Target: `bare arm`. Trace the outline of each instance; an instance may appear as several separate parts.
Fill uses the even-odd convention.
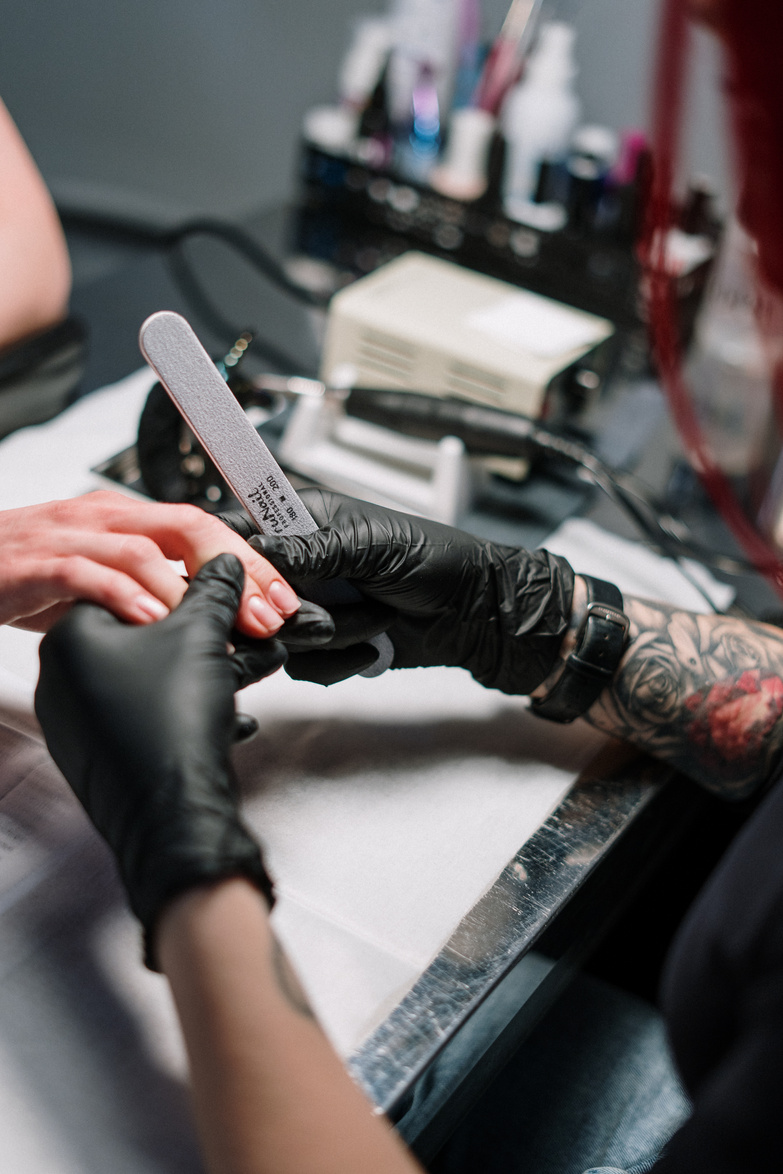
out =
[[[225,1174],[412,1174],[421,1169],[407,1152],[384,1118],[377,1116],[350,1079],[313,1018],[297,980],[271,933],[265,902],[247,880],[231,879],[209,888],[193,889],[165,909],[156,937],[160,961],[172,989],[188,1050],[197,1122],[208,1170]]]
[[[627,597],[624,608],[631,622],[629,643],[611,686],[605,690],[586,715],[588,721],[608,734],[631,743],[668,762],[715,793],[734,798],[744,797],[767,780],[783,748],[783,631],[772,626],[724,616],[695,614],[668,605]],[[578,625],[585,598],[583,585],[577,580],[572,630]],[[563,655],[569,653],[572,636],[564,642]],[[551,686],[552,677],[541,690]]]
[[[56,323],[65,316],[70,291],[71,275],[67,247],[53,203],[39,172],[7,109],[0,100],[0,290],[0,349]]]

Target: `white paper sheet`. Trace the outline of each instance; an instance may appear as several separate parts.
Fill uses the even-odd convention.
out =
[[[458,668],[390,672],[370,682],[358,677],[327,689],[279,675],[250,689],[241,697],[241,708],[259,716],[261,735],[237,754],[249,819],[261,838],[281,896],[276,916],[278,928],[337,1047],[345,1054],[354,1048],[438,952],[462,917],[492,884],[503,867],[561,799],[604,739],[593,731],[553,731],[526,713],[526,703],[483,688]],[[342,990],[356,985],[356,971],[348,974],[347,957],[378,1001],[338,997]],[[320,922],[317,951],[312,948],[314,923]]]

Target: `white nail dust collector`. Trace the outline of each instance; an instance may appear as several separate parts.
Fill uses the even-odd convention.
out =
[[[609,321],[457,265],[410,251],[335,295],[330,306],[320,375],[327,386],[387,388],[466,400],[537,418],[558,394],[559,385],[615,332]],[[449,436],[438,444],[412,440],[378,426],[351,420],[325,400],[301,400],[296,407],[279,452],[284,464],[337,490],[453,523],[470,498],[471,465],[460,442]]]

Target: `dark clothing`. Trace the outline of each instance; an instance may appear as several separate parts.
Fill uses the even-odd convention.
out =
[[[652,1169],[663,1147],[691,1110],[674,1071],[662,1018],[649,1003],[590,976],[582,975],[569,987],[469,1113],[430,1168],[431,1174],[582,1174],[597,1168],[604,1174],[642,1174]]]
[[[689,912],[675,940],[664,978],[663,1005],[676,1064],[694,1106],[692,1116],[674,1137],[654,1169],[655,1174],[754,1174],[783,1171],[781,1128],[783,1113],[783,791],[781,766],[773,789],[738,835]]]

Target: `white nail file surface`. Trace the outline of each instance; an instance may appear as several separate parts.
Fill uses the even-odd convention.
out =
[[[139,343],[142,354],[157,375],[189,426],[261,533],[279,536],[305,536],[316,532],[319,528],[288,480],[267,446],[260,437],[185,318],[173,311],[159,311],[147,318],[140,328]],[[325,605],[362,598],[350,583],[320,583],[319,601]],[[380,675],[392,662],[394,651],[390,638],[383,634],[370,640],[378,652],[378,660],[360,675],[369,677]]]
[[[285,536],[313,534],[318,527],[223,379],[186,319],[172,311],[160,311],[147,318],[140,329],[139,342],[142,353],[179,409],[192,431],[212,458],[237,498],[248,512],[262,533]]]

